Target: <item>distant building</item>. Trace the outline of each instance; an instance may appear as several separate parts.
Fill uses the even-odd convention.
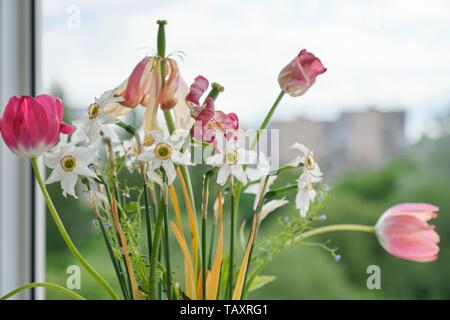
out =
[[[292,121],[274,121],[269,128],[279,129],[280,151],[280,163],[285,163],[295,157],[296,153],[289,148],[293,143],[298,142],[306,145],[314,150],[316,159],[328,176],[335,176],[347,170],[355,168],[374,167],[382,164],[403,150],[406,145],[405,134],[404,136],[405,115],[404,111],[392,112],[382,112],[372,108],[364,112],[345,112],[336,121],[315,121],[302,118],[298,118]]]

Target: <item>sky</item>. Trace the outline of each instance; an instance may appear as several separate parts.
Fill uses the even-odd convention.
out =
[[[303,47],[320,58],[328,71],[317,78],[313,87],[302,97],[284,99],[275,116],[279,120],[288,120],[300,116],[321,120],[333,120],[342,112],[364,110],[371,106],[384,110],[405,109],[408,113],[406,133],[411,142],[420,138],[423,133],[432,132],[433,120],[450,108],[450,2],[443,0],[350,0],[344,1],[322,0],[180,0],[95,0],[43,0],[43,77],[46,91],[56,82],[65,89],[65,96],[73,107],[84,108],[103,92],[116,86],[129,75],[135,64],[145,56],[156,51],[156,19],[168,20],[167,32],[167,52],[182,51],[185,55],[181,67],[183,78],[190,84],[199,73],[205,76],[212,82],[218,82],[225,87],[225,93],[220,96],[216,107],[227,112],[236,112],[244,126],[257,126],[280,91],[277,81],[278,73]]]

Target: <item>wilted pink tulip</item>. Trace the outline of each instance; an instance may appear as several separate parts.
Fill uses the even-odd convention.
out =
[[[287,66],[283,68],[279,75],[278,81],[280,86],[283,91],[291,96],[296,97],[304,94],[314,83],[317,76],[323,73],[327,70],[322,64],[319,59],[305,49],[303,49]]]
[[[393,255],[403,259],[420,262],[429,262],[437,259],[439,250],[438,244],[440,239],[438,234],[435,230],[434,226],[428,224],[429,220],[437,217],[436,212],[440,209],[435,206],[429,204],[417,203],[407,203],[395,206],[386,211],[379,220],[375,227],[377,236],[384,249]]]
[[[62,122],[63,111],[63,107],[61,99],[47,95],[41,95],[35,98],[27,96],[18,97],[18,96],[11,97],[4,111],[3,116],[0,120],[0,127],[1,133],[5,142],[12,151],[18,156],[33,159],[38,157],[52,148],[58,141],[60,133],[69,134],[73,133],[73,127]]]
[[[199,103],[201,98],[208,88],[209,82],[204,76],[198,75],[191,86],[188,94],[186,97],[186,101],[190,109],[190,113],[192,117],[196,121],[192,130],[194,137],[198,140],[215,144],[215,139],[217,131],[222,132],[227,139],[235,138],[237,135],[237,131],[239,128],[239,121],[237,115],[234,113],[225,114],[224,112],[215,110],[214,100],[210,97],[206,98],[203,103]]]
[[[127,80],[111,91],[107,91],[100,99],[100,106],[104,112],[110,116],[115,117],[123,116],[132,109],[140,105],[146,108],[143,124],[145,131],[148,133],[154,130],[160,130],[157,121],[157,115],[159,105],[162,110],[166,111],[172,108],[177,104],[180,86],[182,82],[179,68],[175,60],[168,58],[162,58],[155,55],[150,57],[144,57],[135,67]],[[161,70],[161,64],[164,60],[166,62],[165,66],[164,85]]]

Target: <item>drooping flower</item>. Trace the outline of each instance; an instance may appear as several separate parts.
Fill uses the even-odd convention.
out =
[[[38,157],[51,149],[58,141],[60,134],[71,134],[73,131],[73,127],[62,122],[63,112],[63,106],[60,98],[47,95],[41,95],[34,98],[29,96],[17,96],[11,97],[0,120],[0,130],[4,140],[12,152],[19,156],[32,159]]]
[[[239,127],[239,120],[236,114],[234,113],[225,114],[224,112],[216,110],[215,107],[214,100],[210,97],[205,98],[204,102],[200,104],[200,99],[206,91],[209,85],[209,81],[204,77],[200,75],[195,80],[193,84],[191,85],[189,93],[186,97],[186,101],[190,109],[191,116],[196,121],[192,129],[192,133],[195,139],[208,143],[213,143],[215,146],[215,138],[218,131],[225,135],[226,139],[236,138]]]
[[[433,225],[428,224],[429,220],[437,217],[436,213],[440,209],[432,204],[416,203],[407,203],[397,205],[387,210],[378,221],[375,227],[377,237],[383,248],[392,255],[404,259],[419,262],[430,262],[437,259],[439,251],[438,245],[440,238]]]
[[[245,172],[243,168],[243,165],[253,164],[257,157],[256,152],[240,147],[235,139],[228,139],[221,133],[217,133],[216,153],[205,160],[206,164],[214,166],[220,167],[217,176],[217,183],[221,185],[225,184],[230,176],[234,177],[242,183],[246,184],[248,180]]]
[[[293,167],[298,167],[301,163],[303,166],[305,171],[314,176],[319,177],[323,175],[318,164],[314,158],[314,151],[303,145],[299,143],[294,143],[290,148],[300,151],[300,154],[293,160],[286,165]]]
[[[319,59],[305,49],[303,49],[287,66],[283,68],[279,75],[278,80],[280,86],[283,91],[291,96],[296,97],[304,94],[314,83],[317,76],[327,71]]]
[[[317,194],[314,188],[313,184],[321,181],[323,174],[314,158],[314,152],[307,147],[296,142],[291,148],[299,150],[300,154],[295,159],[288,163],[289,166],[296,167],[303,163],[303,172],[297,180],[297,184],[296,207],[299,211],[302,217],[306,217],[308,211],[310,206],[310,203],[314,201]]]
[[[313,184],[321,181],[323,177],[317,177],[312,175],[307,172],[303,172],[297,181],[297,191],[295,203],[296,203],[296,208],[299,210],[301,217],[305,218],[307,215],[308,210],[309,212],[310,204],[314,201],[317,194],[316,190],[314,188]]]
[[[76,147],[70,144],[69,146],[60,148],[57,152],[44,154],[44,164],[53,170],[49,177],[47,179],[45,183],[49,184],[60,181],[63,192],[63,196],[65,197],[69,194],[76,198],[75,189],[74,189],[79,176],[90,177],[97,177],[90,167],[94,162],[97,153],[92,148],[82,147]]]
[[[89,144],[95,143],[100,137],[101,131],[106,136],[110,138],[115,141],[117,141],[118,137],[114,130],[108,125],[116,123],[120,120],[108,115],[101,109],[100,105],[97,101],[89,105],[87,112],[87,116],[83,119],[74,121],[73,123],[76,128],[76,130],[72,137],[73,141],[79,142],[87,140]]]
[[[157,113],[159,105],[165,111],[175,107],[180,100],[185,99],[179,96],[179,92],[182,92],[181,87],[186,86],[180,75],[179,67],[175,60],[171,58],[165,58],[157,56],[143,58],[136,66],[127,80],[114,89],[104,93],[98,103],[105,113],[113,117],[117,117],[122,116],[140,104],[146,108],[144,115],[143,125],[147,134],[154,130],[160,130],[157,121]],[[165,61],[164,85],[161,71],[161,62]]]
[[[191,158],[189,151],[181,152],[181,149],[185,140],[186,136],[175,134],[166,138],[165,139],[159,131],[152,131],[151,133],[154,143],[145,151],[140,154],[137,159],[141,161],[145,161],[149,162],[149,170],[153,172],[162,166],[168,179],[168,184],[171,185],[176,177],[176,171],[175,166],[176,164],[187,165],[192,165],[190,158]],[[150,179],[155,178],[154,174],[149,174]]]

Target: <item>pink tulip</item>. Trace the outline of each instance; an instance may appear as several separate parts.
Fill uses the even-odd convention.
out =
[[[63,111],[63,107],[61,99],[47,95],[41,95],[35,98],[27,96],[18,97],[18,96],[11,97],[5,109],[0,122],[0,128],[4,141],[13,152],[18,156],[32,159],[38,157],[52,148],[58,141],[60,133],[69,134],[73,133],[73,127],[62,122]]]
[[[435,230],[434,226],[428,224],[429,220],[437,217],[436,212],[440,209],[435,206],[429,204],[415,203],[407,203],[395,206],[386,211],[379,220],[375,227],[377,236],[384,249],[393,255],[403,259],[420,262],[429,262],[437,259],[439,250],[438,244],[440,239],[438,234]]]
[[[190,109],[190,113],[194,120],[196,121],[192,130],[193,135],[196,139],[208,143],[212,143],[215,147],[215,139],[217,131],[222,132],[227,139],[236,138],[239,127],[239,121],[237,115],[234,113],[225,114],[224,112],[215,110],[214,100],[210,97],[207,97],[201,105],[200,100],[201,98],[208,88],[209,82],[204,76],[198,75],[191,86],[190,91],[186,97],[186,101]]]
[[[317,76],[323,73],[327,70],[322,64],[320,60],[311,53],[310,53],[304,48],[287,66],[283,68],[279,75],[278,81],[282,90],[291,96],[295,97],[303,95],[314,83]]]

